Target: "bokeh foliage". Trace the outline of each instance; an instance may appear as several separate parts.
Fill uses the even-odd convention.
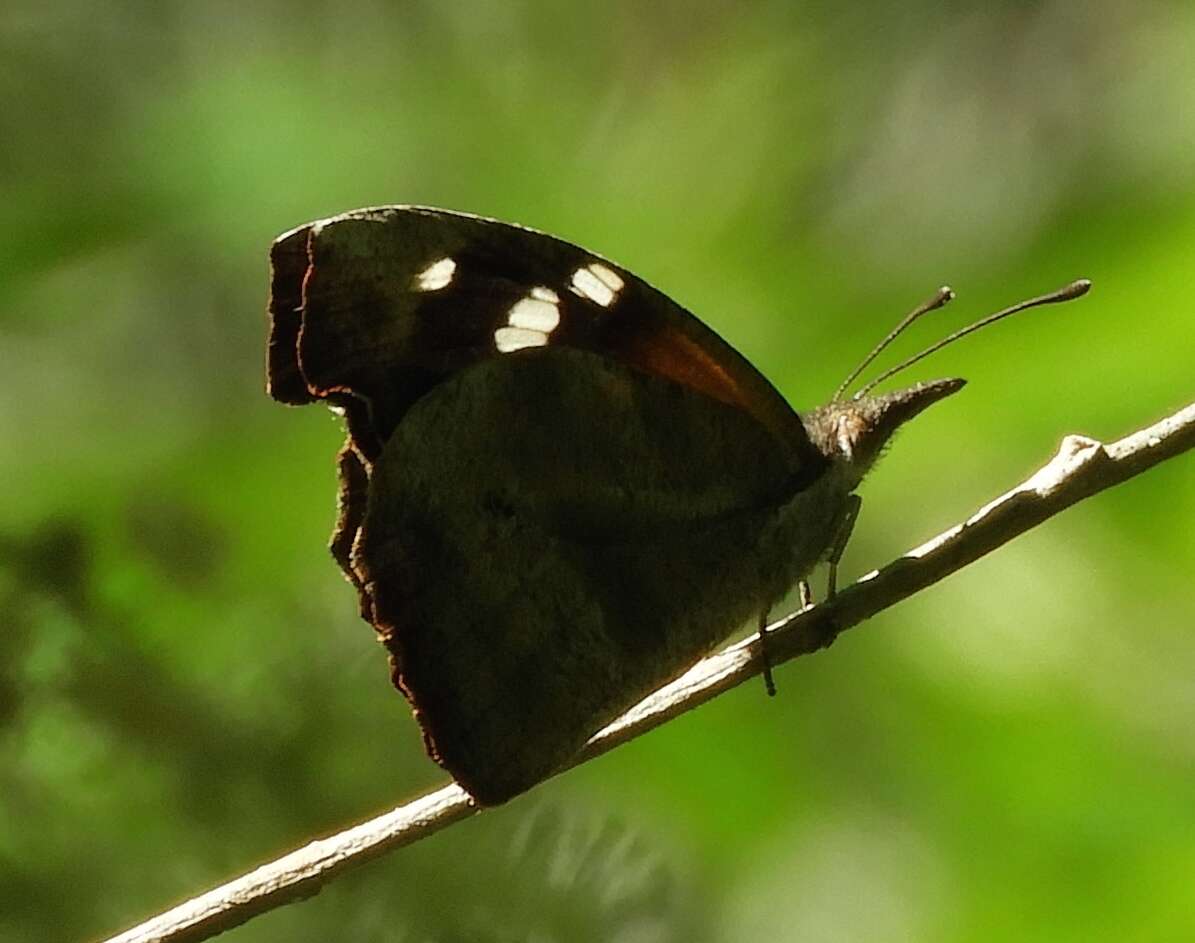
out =
[[[324,546],[333,516],[335,420],[315,410],[285,411],[262,394],[266,249],[275,234],[313,218],[376,202],[422,202],[512,219],[573,239],[626,264],[696,311],[746,353],[799,406],[816,404],[903,310],[948,280],[961,297],[904,348],[992,307],[1086,274],[1097,288],[1077,306],[1039,311],[938,357],[919,376],[962,374],[972,386],[907,429],[870,482],[846,576],[867,570],[958,519],[1036,466],[1067,431],[1113,438],[1191,399],[1194,354],[1195,10],[1188,2],[780,3],[313,2],[7,3],[0,12],[0,482],[0,940],[68,940],[107,934],[275,854],[388,807],[441,781]],[[780,670],[775,702],[750,686],[524,798],[351,875],[317,897],[233,930],[229,940],[1000,940],[1181,939],[1195,937],[1195,540],[1195,475],[1189,456],[1082,506],[811,658]]]

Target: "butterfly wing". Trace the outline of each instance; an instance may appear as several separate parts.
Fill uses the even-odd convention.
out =
[[[382,207],[317,222],[282,236],[274,245],[268,382],[275,399],[294,404],[323,399],[344,410],[350,437],[341,455],[340,519],[331,549],[361,593],[362,609],[394,654],[395,680],[413,702],[434,754],[481,801],[500,802],[556,769],[611,717],[692,663],[745,617],[775,599],[821,552],[818,529],[782,534],[774,554],[745,553],[775,529],[775,507],[817,480],[825,466],[796,413],[762,375],[707,326],[631,273],[585,250],[535,231],[472,216],[416,207]]]

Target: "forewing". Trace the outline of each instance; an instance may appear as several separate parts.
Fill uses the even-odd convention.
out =
[[[328,397],[346,407],[355,446],[367,461],[373,458],[412,404],[441,381],[476,363],[530,346],[563,346],[593,352],[674,381],[748,412],[773,433],[776,447],[802,457],[812,452],[801,422],[785,400],[757,370],[707,326],[635,275],[591,252],[536,231],[483,218],[422,207],[392,206],[357,211],[303,226],[279,238],[273,246],[269,386],[276,399],[295,404]]]

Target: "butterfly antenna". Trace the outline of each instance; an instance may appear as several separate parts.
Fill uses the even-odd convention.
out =
[[[943,306],[954,298],[954,292],[947,286],[942,286],[935,294],[908,313],[904,318],[858,365],[846,378],[835,392],[831,401],[838,401],[849,387],[857,378],[898,336],[923,315]]]
[[[1062,288],[1050,293],[1025,300],[987,316],[972,324],[953,333],[879,375],[854,394],[854,399],[859,399],[885,380],[905,369],[944,347],[966,336],[1007,317],[1030,308],[1069,301],[1080,297],[1087,293],[1091,287],[1091,282],[1087,279],[1079,279]]]

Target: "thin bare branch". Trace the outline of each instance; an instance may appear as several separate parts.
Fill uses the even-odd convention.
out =
[[[841,632],[955,572],[1082,499],[1113,486],[1195,446],[1195,407],[1193,403],[1166,419],[1106,446],[1086,437],[1068,436],[1055,457],[1026,480],[961,523],[841,591],[831,602],[807,609],[776,622],[768,632],[769,659],[775,664],[820,649]],[[412,843],[481,810],[454,783],[334,836],[314,842],[155,917],[111,939],[108,943],[173,943],[204,940],[275,907],[310,896],[350,868]],[[704,660],[594,736],[572,765],[584,762],[642,734],[740,684],[763,670],[755,636]]]

